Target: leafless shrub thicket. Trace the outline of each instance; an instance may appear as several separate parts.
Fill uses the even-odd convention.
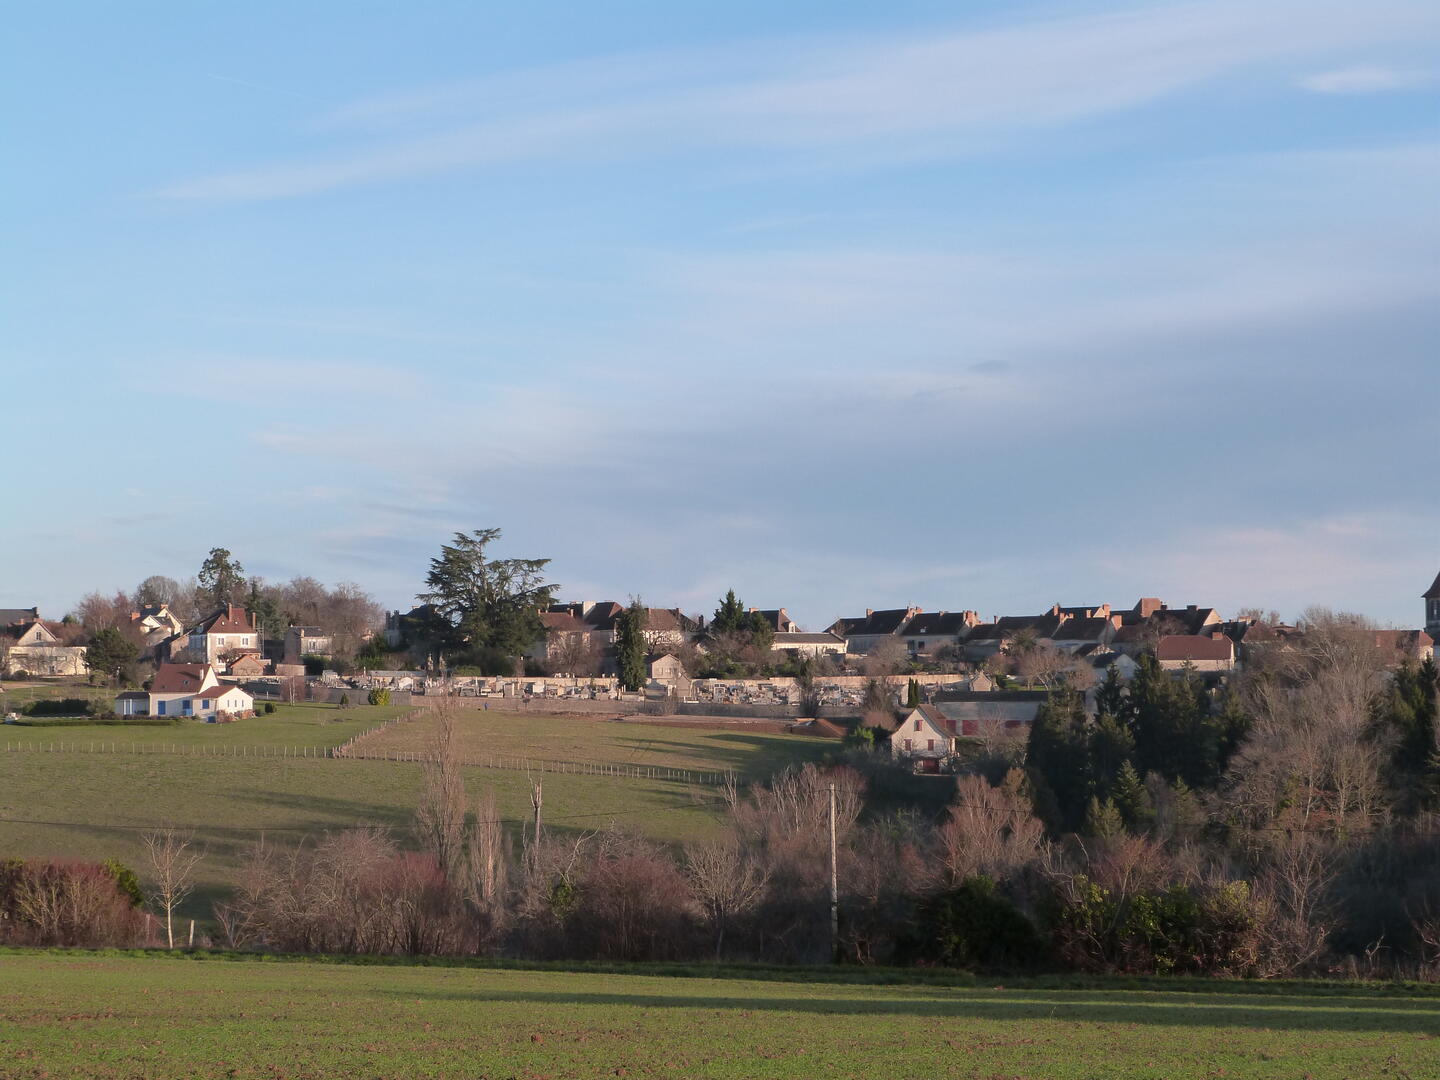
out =
[[[135,946],[147,943],[147,919],[132,897],[118,883],[115,867],[98,864],[41,860],[8,860],[0,863],[0,943],[15,945],[57,946]]]

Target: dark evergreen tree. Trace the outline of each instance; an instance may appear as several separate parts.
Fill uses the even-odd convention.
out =
[[[118,683],[132,682],[134,677],[134,665],[139,653],[139,648],[116,627],[106,627],[95,632],[86,650],[86,660],[92,680],[114,680]]]
[[[262,637],[269,640],[284,638],[288,622],[273,591],[264,589],[262,579],[253,576],[250,580],[249,592],[245,602],[247,610],[256,618]]]
[[[1096,691],[1096,709],[1098,714],[1107,714],[1118,719],[1124,717],[1126,704],[1125,686],[1117,668],[1113,663],[1107,667],[1106,676]]]
[[[918,681],[912,678],[908,680],[907,687],[907,698],[906,707],[911,709],[919,707],[921,703],[920,696],[920,687]]]
[[[1103,799],[1110,797],[1116,780],[1122,769],[1128,765],[1134,753],[1134,742],[1132,736],[1114,716],[1102,713],[1090,727],[1088,760],[1092,793]]]
[[[773,626],[759,611],[749,613],[747,623],[753,645],[762,657],[767,656],[772,650],[775,632]]]
[[[1032,775],[1032,788],[1036,793],[1036,810],[1054,833],[1072,832],[1082,827],[1091,788],[1088,733],[1083,700],[1077,692],[1067,689],[1053,694],[1041,705],[1031,726],[1027,748],[1026,764]]]
[[[714,613],[710,627],[710,632],[717,635],[743,632],[754,629],[743,605],[732,588],[728,592]]]
[[[1130,762],[1126,761],[1121,767],[1112,787],[1111,799],[1127,827],[1133,832],[1142,833],[1153,824],[1155,813],[1152,801],[1142,781]]]
[[[1208,700],[1201,682],[1190,671],[1173,674],[1162,669],[1153,654],[1141,654],[1136,674],[1129,684],[1124,716],[1135,743],[1135,766],[1140,773],[1156,772],[1168,780],[1183,779],[1192,787],[1209,787],[1219,780],[1220,772],[1220,739],[1217,725],[1209,716]]]
[[[515,658],[530,650],[545,634],[539,612],[551,603],[556,586],[544,581],[544,570],[550,559],[489,559],[486,548],[502,534],[498,528],[455,534],[453,543],[443,546],[441,555],[433,559],[425,582],[430,590],[417,598],[430,609],[430,627],[443,650],[452,653],[466,651],[479,662],[513,668]]]
[[[1092,796],[1087,804],[1083,827],[1084,835],[1104,839],[1123,835],[1125,831],[1125,824],[1114,804],[1109,799],[1101,800]]]
[[[645,685],[646,675],[647,642],[645,633],[648,623],[648,613],[637,597],[617,619],[616,636],[616,652],[620,683],[627,691],[637,691]]]
[[[246,585],[243,568],[227,548],[211,548],[197,575],[197,601],[202,609],[214,610],[243,601]]]

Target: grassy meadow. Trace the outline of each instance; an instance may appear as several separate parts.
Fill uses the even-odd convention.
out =
[[[208,919],[211,902],[231,888],[248,846],[261,836],[278,843],[329,830],[367,824],[407,830],[421,789],[422,766],[411,763],[348,759],[186,756],[192,748],[243,750],[260,746],[330,747],[404,709],[295,705],[278,707],[276,714],[222,725],[188,721],[177,727],[0,727],[0,856],[120,859],[145,877],[141,831],[167,822],[193,829],[207,853],[186,915]],[[809,760],[834,744],[802,737],[675,729],[623,723],[477,710],[461,716],[466,745],[505,747],[491,752],[569,760],[622,761],[686,768],[733,769],[747,777],[766,776],[792,762]],[[634,828],[661,842],[674,843],[711,836],[720,828],[716,790],[664,780],[544,773],[544,819],[551,830],[585,830],[614,825]],[[517,830],[530,819],[529,776],[515,771],[469,767],[465,776],[472,801],[486,788],[494,790],[501,815]],[[409,750],[427,748],[431,719],[389,728]],[[133,742],[152,752],[89,753],[89,747]],[[51,743],[81,746],[86,752],[49,752]]]
[[[0,954],[0,1070],[6,1078],[228,1078],[413,1077],[520,1078],[643,1077],[1026,1078],[1055,1080],[1205,1077],[1276,1078],[1434,1077],[1440,1059],[1440,1000],[1417,992],[1190,983],[1163,990],[1081,989],[951,984],[933,979],[882,985],[814,974],[678,978],[636,973],[192,959],[18,951]]]
[[[714,771],[734,771],[744,779],[766,778],[790,765],[818,759],[837,750],[835,740],[803,736],[757,732],[739,727],[721,729],[648,723],[636,718],[597,717],[589,715],[546,715],[471,708],[457,711],[457,732],[464,758],[474,760],[489,756],[519,756],[596,764],[620,764]],[[365,748],[381,751],[424,752],[432,746],[439,721],[433,713],[420,713],[415,720],[389,728],[367,739]]]
[[[0,753],[31,745],[72,744],[84,747],[114,744],[184,747],[327,747],[341,744],[353,736],[410,710],[399,706],[348,706],[314,703],[276,704],[274,714],[259,713],[254,717],[229,723],[212,723],[186,718],[175,723],[155,726],[69,724],[47,727],[38,716],[33,723],[0,725]]]

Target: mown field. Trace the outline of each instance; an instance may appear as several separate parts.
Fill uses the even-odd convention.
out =
[[[402,835],[410,827],[423,776],[418,764],[368,760],[184,756],[188,747],[322,746],[338,744],[388,714],[365,708],[337,710],[327,706],[283,706],[276,715],[219,726],[192,721],[179,728],[0,728],[0,856],[119,859],[145,875],[141,832],[164,823],[193,829],[207,854],[199,869],[199,886],[185,914],[208,919],[211,902],[233,885],[246,850],[261,836],[278,843],[353,825],[382,825]],[[832,743],[799,737],[689,731],[493,712],[466,718],[465,735],[504,744],[509,752],[560,759],[583,752],[588,760],[634,761],[683,768],[733,769],[748,777],[766,776],[793,761],[809,760]],[[622,825],[669,844],[706,837],[719,830],[719,804],[716,789],[662,780],[544,773],[544,818],[549,828],[566,832]],[[500,812],[516,831],[531,817],[529,777],[521,772],[470,767],[465,773],[472,802],[487,788],[494,790]],[[89,744],[129,744],[133,739],[151,752],[90,753]],[[424,722],[397,727],[421,749],[429,736]],[[49,752],[51,742],[83,745],[86,753]]]
[[[817,760],[838,750],[835,740],[746,730],[669,726],[633,718],[617,719],[583,715],[542,715],[470,708],[456,711],[456,729],[464,757],[471,761],[490,756],[520,756],[600,764],[621,764],[715,771],[734,771],[743,778],[766,778],[796,762]],[[397,725],[366,739],[366,749],[423,752],[432,747],[439,721],[434,713],[419,713],[416,720]]]
[[[1053,1080],[1208,1077],[1245,1078],[1423,1078],[1437,1075],[1440,1001],[1414,993],[1289,987],[1270,993],[1223,983],[1159,991],[794,981],[770,972],[755,978],[679,978],[640,974],[180,959],[14,951],[0,955],[0,1074],[8,1078],[332,1078],[408,1077],[521,1078],[641,1077],[1026,1078]]]
[[[242,747],[253,746],[322,747],[338,745],[361,732],[408,711],[406,707],[365,705],[342,707],[330,704],[275,704],[276,712],[223,724],[187,719],[174,724],[156,725],[67,724],[47,726],[43,717],[33,718],[34,723],[0,724],[0,754],[27,747],[64,743],[88,747],[113,744],[189,747]]]

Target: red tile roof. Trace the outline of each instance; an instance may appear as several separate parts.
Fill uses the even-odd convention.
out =
[[[219,634],[252,632],[256,630],[249,613],[242,605],[230,605],[225,609],[213,614],[201,624],[201,629],[208,634]]]
[[[1157,660],[1174,662],[1195,661],[1234,661],[1234,643],[1223,635],[1212,637],[1193,635],[1167,635],[1160,638],[1156,650]]]
[[[151,685],[151,693],[184,693],[198,690],[210,665],[206,664],[168,664],[161,664]]]

